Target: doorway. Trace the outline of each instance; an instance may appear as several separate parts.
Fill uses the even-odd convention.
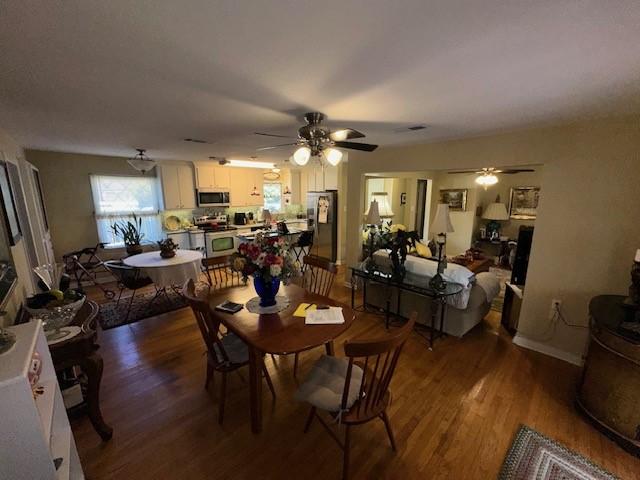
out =
[[[418,179],[417,184],[416,201],[416,205],[415,228],[419,236],[423,240],[428,240],[429,236],[430,213],[430,209],[432,189],[432,181],[427,179]]]

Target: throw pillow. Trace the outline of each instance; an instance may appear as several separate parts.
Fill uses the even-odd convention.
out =
[[[428,258],[432,257],[432,253],[429,247],[426,245],[422,243],[418,242],[416,242],[416,251],[417,255],[421,257]]]

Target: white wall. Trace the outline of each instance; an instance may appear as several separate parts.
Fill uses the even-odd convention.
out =
[[[521,311],[519,335],[536,343],[538,348],[579,363],[586,344],[587,330],[558,325],[550,339],[545,340],[543,334],[548,330],[550,305],[553,298],[562,299],[564,315],[570,323],[588,325],[588,301],[595,295],[609,293],[626,294],[629,281],[629,269],[636,249],[640,247],[640,224],[637,220],[640,204],[638,181],[640,177],[640,116],[603,119],[482,137],[406,147],[382,148],[370,154],[354,153],[350,158],[348,175],[350,187],[348,198],[347,262],[354,265],[359,251],[358,242],[362,208],[364,172],[389,171],[389,165],[394,165],[394,170],[415,171],[544,164],[541,181],[544,190],[540,202],[523,306]]]

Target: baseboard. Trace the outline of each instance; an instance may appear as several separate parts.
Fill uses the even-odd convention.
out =
[[[567,362],[578,366],[582,366],[584,362],[582,357],[561,350],[543,343],[525,337],[517,333],[513,339],[513,343],[527,349],[535,351]]]

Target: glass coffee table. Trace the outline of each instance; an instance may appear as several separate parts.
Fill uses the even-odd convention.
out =
[[[388,330],[391,316],[402,318],[401,311],[402,292],[408,292],[422,297],[431,299],[431,314],[429,344],[429,350],[433,349],[434,340],[444,335],[443,329],[447,305],[447,297],[460,293],[464,287],[456,283],[447,282],[442,290],[435,290],[428,284],[432,278],[407,272],[401,277],[392,274],[391,268],[383,265],[371,264],[373,265],[351,267],[352,276],[351,283],[351,303],[352,309],[360,309],[366,311],[372,307],[379,311],[380,307],[370,304],[367,299],[367,287],[369,283],[375,283],[385,287],[386,295],[384,311],[385,315],[385,326]],[[364,303],[359,307],[355,307],[355,292],[358,278],[362,280],[363,290],[362,298]],[[394,313],[391,307],[393,292],[396,292],[396,308]],[[440,324],[436,328],[436,323]]]

